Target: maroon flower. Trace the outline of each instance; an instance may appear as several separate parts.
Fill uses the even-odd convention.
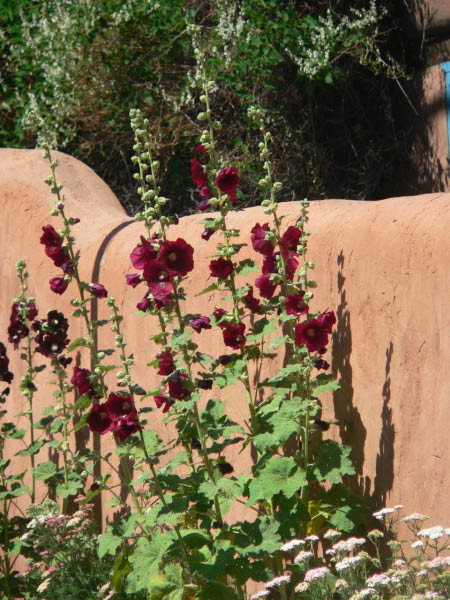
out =
[[[154,395],[154,400],[157,407],[158,408],[164,407],[163,408],[162,413],[166,413],[174,403],[174,401],[166,396],[164,395],[156,395],[155,397]],[[164,388],[163,393],[164,393],[166,388]]]
[[[197,206],[197,207],[200,212],[204,212],[208,210],[210,208],[210,204],[209,199],[204,199],[204,200],[198,203]]]
[[[220,257],[220,258],[211,261],[209,265],[211,276],[216,277],[220,279],[224,279],[228,277],[233,270],[233,265],[232,261]]]
[[[126,284],[134,288],[142,282],[141,275],[138,273],[134,273],[130,274],[127,274],[126,277]]]
[[[293,281],[294,276],[298,265],[298,261],[296,259],[292,254],[291,256],[289,256],[285,259],[286,277],[289,281]]]
[[[170,351],[165,351],[156,355],[159,360],[158,365],[158,369],[157,374],[164,376],[171,374],[175,369],[175,364],[171,355]]]
[[[175,276],[184,276],[193,269],[194,265],[193,258],[194,248],[182,238],[178,238],[175,242],[168,241],[162,242],[159,253],[158,261],[166,268],[170,275]]]
[[[63,313],[54,310],[48,312],[47,319],[42,321],[37,321],[33,324],[33,328],[37,333],[35,339],[36,347],[36,351],[50,358],[54,358],[64,350],[70,341],[67,336],[68,326],[68,320],[64,317]]]
[[[255,281],[255,287],[257,287],[261,296],[268,299],[272,298],[276,288],[277,284],[270,280],[270,274],[263,274],[258,277]]]
[[[313,319],[296,325],[295,330],[295,342],[298,346],[304,344],[311,353],[317,351],[328,344],[328,333],[326,329],[327,325],[317,319]]]
[[[240,323],[240,324],[227,323],[223,329],[223,337],[225,345],[232,347],[234,349],[239,349],[245,345],[246,339],[244,334],[245,330],[245,324]]]
[[[225,325],[218,322],[223,318],[223,316],[227,314],[227,311],[221,308],[215,308],[215,309],[213,312],[213,316],[215,320],[219,327],[223,327]]]
[[[115,421],[134,416],[137,414],[133,398],[130,394],[119,392],[109,394],[108,399],[104,405],[107,412],[111,419]]]
[[[87,423],[91,431],[101,433],[99,434],[103,435],[112,430],[114,426],[114,421],[110,417],[105,407],[105,404],[97,404],[92,407],[90,414],[87,419]]]
[[[323,328],[327,333],[331,333],[332,326],[336,323],[336,317],[333,311],[329,311],[324,313],[317,318],[317,320]]]
[[[210,190],[207,186],[205,186],[201,188],[199,193],[200,197],[205,198],[203,199],[209,200],[212,196],[212,194]]]
[[[255,251],[264,255],[265,256],[271,256],[274,251],[274,247],[271,241],[265,239],[266,233],[270,230],[268,222],[261,226],[258,222],[251,230],[251,240],[253,247]]]
[[[150,308],[152,304],[150,299],[147,294],[141,301],[137,303],[136,308],[141,311],[144,312]]]
[[[260,301],[256,298],[253,295],[253,287],[250,287],[250,288],[247,294],[243,299],[246,306],[250,311],[254,313],[258,313],[260,308]]]
[[[295,295],[287,295],[285,301],[286,314],[290,315],[300,315],[304,314],[308,312],[308,306],[303,299],[305,291],[301,291]]]
[[[143,270],[146,264],[157,257],[157,252],[154,247],[144,236],[140,236],[140,242],[133,250],[130,255],[130,259],[133,265],[133,267],[139,270]]]
[[[200,144],[196,146],[195,151],[196,153],[200,155],[204,155],[206,153],[206,149],[205,145],[201,144]]]
[[[225,366],[225,365],[230,363],[233,359],[233,355],[221,355],[217,358],[220,363],[221,364]]]
[[[152,260],[147,262],[144,268],[143,276],[148,285],[149,288],[155,298],[161,299],[164,297],[170,296],[173,292],[173,286],[170,275],[166,266],[158,260]]]
[[[201,238],[206,241],[208,241],[214,233],[215,232],[214,229],[209,228],[205,228],[201,235]]]
[[[55,247],[53,246],[45,246],[45,252],[48,257],[51,258],[55,266],[62,268],[65,273],[70,273],[73,271],[73,267],[69,257],[68,250],[60,246]]]
[[[207,176],[204,170],[204,168],[196,158],[192,158],[190,169],[193,182],[196,186],[201,188],[205,186],[207,182]]]
[[[211,326],[209,317],[204,316],[200,316],[189,320],[189,325],[199,334],[201,330],[206,329],[211,329]]]
[[[29,329],[25,322],[24,318],[21,313],[21,305],[18,303],[13,303],[11,308],[10,323],[7,330],[8,336],[8,341],[14,344],[14,349],[17,349],[19,344],[20,340],[25,338],[29,334]],[[35,304],[29,305],[34,307],[33,311],[34,317],[38,313],[34,314],[35,308]],[[30,309],[28,309],[28,315],[30,315]]]
[[[215,181],[219,190],[229,195],[230,201],[233,202],[236,200],[236,189],[239,184],[240,180],[238,174],[238,170],[235,168],[225,168],[220,171],[217,176]]]
[[[5,382],[9,384],[12,382],[14,376],[13,373],[8,370],[9,364],[9,360],[6,353],[6,348],[2,342],[0,342],[0,381]]]
[[[318,369],[318,370],[322,369],[324,370],[328,370],[330,366],[328,362],[322,359],[321,359],[314,361],[314,367]]]
[[[90,290],[93,295],[97,298],[102,299],[102,298],[106,298],[108,294],[107,291],[102,284],[96,283],[92,283],[94,284],[90,284]]]
[[[178,400],[182,400],[190,395],[190,391],[186,388],[187,376],[183,374],[176,370],[171,376],[168,382],[168,386],[169,392],[170,397]]]
[[[42,229],[44,233],[42,234],[40,239],[40,243],[47,247],[58,247],[62,246],[63,239],[56,231],[53,226],[49,224],[50,225],[43,226]]]
[[[65,292],[68,286],[70,281],[69,280],[64,278],[65,277],[55,277],[49,280],[49,282],[51,290],[55,293],[61,295]]]
[[[279,244],[285,259],[289,256],[293,254],[298,254],[297,250],[297,246],[299,245],[302,235],[302,231],[298,227],[294,226],[289,226],[284,233],[280,239]]]
[[[73,373],[71,380],[70,379],[71,384],[75,386],[79,396],[89,393],[90,398],[94,391],[92,383],[90,379],[91,373],[88,369],[79,368],[78,366],[74,366]]]
[[[113,430],[120,442],[124,441],[131,435],[141,430],[141,427],[137,415],[135,416],[131,416],[116,423]]]

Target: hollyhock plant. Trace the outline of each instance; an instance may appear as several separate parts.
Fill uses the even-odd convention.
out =
[[[204,329],[211,329],[211,325],[209,317],[204,316],[200,316],[189,320],[189,325],[198,333],[199,333]]]
[[[144,312],[151,308],[152,304],[151,299],[150,299],[147,294],[141,301],[137,303],[136,308],[141,311]]]
[[[272,281],[269,274],[261,274],[255,281],[255,287],[257,287],[261,296],[262,297],[268,299],[272,298],[275,292],[275,290],[278,284]]]
[[[206,227],[203,232],[202,231],[201,237],[203,240],[208,241],[214,233],[215,232],[214,229]]]
[[[223,329],[223,337],[225,345],[237,350],[241,348],[245,345],[246,341],[245,332],[245,324],[241,323],[237,324],[231,323],[227,323]]]
[[[14,376],[13,373],[8,370],[9,364],[9,358],[7,357],[6,348],[2,342],[0,342],[0,380],[9,384],[12,382]]]
[[[236,199],[236,189],[240,181],[237,168],[231,167],[233,168],[226,168],[221,170],[218,174],[215,181],[217,186],[222,193],[228,194],[231,202],[234,202]]]
[[[54,358],[66,348],[70,341],[67,336],[68,326],[68,320],[64,317],[63,313],[53,310],[48,313],[46,320],[33,322],[33,330],[37,332],[35,339],[36,347],[36,351],[50,358]]]
[[[130,416],[116,423],[113,430],[119,441],[121,442],[125,441],[128,437],[141,430],[138,418],[134,415],[130,415]]]
[[[178,276],[183,277],[194,268],[193,255],[194,251],[193,247],[182,238],[178,238],[175,242],[168,241],[162,242],[159,252],[158,261],[167,271],[172,276]]]
[[[229,260],[220,257],[210,261],[209,266],[210,272],[212,277],[216,277],[220,279],[226,279],[230,275],[233,270],[233,262]]]
[[[261,226],[258,222],[251,230],[251,239],[252,245],[255,251],[265,256],[272,256],[274,252],[274,247],[271,241],[266,240],[266,233],[270,230],[268,222]]]
[[[126,284],[134,288],[138,286],[143,280],[140,274],[138,273],[133,273],[131,274],[127,274],[126,277]]]
[[[134,268],[139,270],[143,270],[148,262],[151,261],[157,257],[157,251],[152,244],[141,235],[140,238],[140,242],[133,250],[130,255],[130,259],[132,264]],[[134,288],[137,283],[134,285],[130,283]]]
[[[17,349],[20,340],[25,338],[29,334],[29,329],[25,322],[24,318],[21,313],[21,305],[17,302],[12,304],[10,319],[10,323],[7,330],[8,334],[8,341],[14,344],[14,349]],[[37,310],[35,304],[32,303],[23,308],[27,316],[28,321],[33,321],[37,315]]]
[[[150,290],[153,295],[161,299],[165,297],[170,296],[173,292],[173,287],[172,278],[168,271],[166,266],[158,260],[151,260],[144,266],[143,277],[147,283]]]
[[[183,374],[176,370],[170,377],[168,381],[168,388],[170,397],[178,400],[182,400],[191,395],[186,386],[188,380],[187,376]]]
[[[114,422],[111,418],[106,409],[105,404],[97,404],[93,406],[89,415],[87,418],[87,423],[91,431],[99,433],[103,435],[111,431],[114,426]]]
[[[63,238],[59,235],[51,224],[49,224],[42,227],[43,233],[40,238],[40,243],[47,247],[58,247],[62,246],[63,242]]]
[[[204,212],[208,210],[210,207],[210,203],[208,198],[205,199],[197,204],[197,208],[200,212]]]
[[[166,389],[165,387],[162,394],[156,395],[154,397],[154,401],[157,407],[158,408],[162,408],[162,413],[166,413],[174,403],[174,400],[170,398],[165,395]]]
[[[94,389],[93,385],[91,381],[91,371],[87,369],[76,366],[73,369],[73,373],[72,377],[70,381],[75,387],[79,396],[86,394],[88,394],[91,399],[94,394]]]
[[[297,248],[301,240],[302,234],[302,230],[295,226],[289,226],[281,237],[279,243],[281,249],[284,257],[286,259],[293,254],[299,254]]]
[[[131,395],[124,392],[113,392],[109,394],[108,399],[104,405],[105,408],[111,418],[116,421],[129,416],[132,416],[137,414],[133,399]]]

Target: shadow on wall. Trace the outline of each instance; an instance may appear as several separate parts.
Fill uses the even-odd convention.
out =
[[[394,477],[394,442],[395,432],[392,420],[392,410],[389,405],[391,396],[391,389],[390,370],[393,351],[393,345],[390,341],[386,354],[385,378],[382,389],[383,406],[381,416],[382,426],[379,447],[376,462],[376,471],[373,483],[368,475],[363,476],[363,470],[365,458],[364,449],[368,431],[364,425],[357,407],[353,403],[354,389],[353,389],[351,360],[352,342],[350,314],[346,297],[344,269],[345,259],[342,250],[337,259],[338,267],[337,283],[340,296],[340,301],[336,311],[337,324],[333,339],[333,349],[332,372],[337,374],[340,384],[340,389],[335,392],[333,397],[335,416],[339,423],[341,441],[352,448],[351,458],[356,472],[356,476],[348,479],[347,483],[352,491],[368,500],[375,509],[386,505],[388,493],[392,490]]]

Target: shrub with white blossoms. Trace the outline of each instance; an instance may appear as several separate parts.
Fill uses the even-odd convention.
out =
[[[402,506],[398,505],[393,508],[383,508],[372,515],[382,524],[384,532],[377,528],[369,532],[366,537],[351,537],[341,540],[342,534],[333,530],[328,530],[319,537],[314,535],[286,542],[280,549],[284,554],[284,571],[290,575],[281,575],[266,583],[265,589],[253,595],[250,600],[269,599],[293,600],[301,598],[323,600],[362,600],[366,598],[382,600],[444,600],[450,598],[450,529],[437,525],[426,529],[421,526],[428,517],[419,513],[413,513],[401,519],[411,532],[413,539],[398,541],[394,526]],[[390,550],[391,556],[384,561],[381,557],[380,544],[382,539]]]

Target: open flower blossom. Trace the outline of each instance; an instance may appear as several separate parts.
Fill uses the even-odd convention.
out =
[[[110,393],[108,399],[105,403],[94,405],[87,419],[88,425],[91,431],[100,433],[102,435],[112,431],[121,442],[125,440],[131,435],[141,429],[141,428],[132,396],[124,392]]]
[[[184,276],[193,269],[194,265],[193,258],[194,248],[182,238],[179,238],[175,241],[165,241],[161,244],[158,256],[158,260],[167,270],[170,275],[175,276]]]
[[[87,369],[76,366],[73,369],[73,374],[71,380],[70,379],[71,384],[75,386],[78,395],[81,396],[87,393],[91,399],[95,397],[95,391],[94,386],[91,380],[91,371]]]
[[[264,222],[263,226],[256,222],[256,225],[252,228],[251,233],[251,240],[253,248],[255,251],[265,256],[271,256],[274,252],[274,247],[271,241],[266,240],[266,234],[270,231],[269,224]]]
[[[306,572],[304,578],[304,582],[309,583],[310,583],[315,580],[324,578],[325,577],[330,573],[330,570],[326,567],[319,567],[317,568],[311,569]]]
[[[69,328],[68,320],[64,317],[63,313],[54,310],[48,312],[47,319],[33,322],[33,330],[37,332],[35,339],[36,347],[36,351],[50,358],[54,358],[64,350],[70,341],[67,336],[68,326]]]
[[[0,342],[0,381],[8,383],[8,384],[12,382],[14,376],[13,373],[8,370],[9,364],[9,359],[6,353],[6,348],[2,342]]]
[[[130,255],[130,259],[132,264],[135,269],[142,270],[144,269],[146,264],[157,257],[157,251],[154,247],[145,237],[141,235],[139,244],[134,248]]]
[[[285,260],[293,255],[298,255],[297,248],[300,242],[302,235],[302,231],[298,227],[294,226],[289,226],[280,238],[279,245],[281,249],[283,256]]]
[[[323,314],[316,319],[313,319],[300,323],[295,326],[295,342],[298,346],[304,344],[308,349],[311,352],[319,351],[320,349],[328,344],[328,334],[331,333],[331,329],[332,325],[336,320],[334,313],[329,312]]]
[[[246,341],[245,332],[245,324],[242,323],[238,324],[231,323],[227,323],[223,328],[223,337],[225,345],[226,345],[235,349],[239,349],[244,346]]]
[[[232,203],[236,200],[236,189],[240,181],[237,168],[231,167],[233,168],[226,168],[221,170],[218,174],[215,181],[217,186],[222,193],[228,194],[229,198]]]
[[[34,320],[37,315],[37,310],[34,303],[27,304],[26,306],[16,302],[12,304],[11,310],[10,321],[7,331],[9,342],[14,344],[14,349],[17,349],[20,340],[25,338],[28,335],[29,329],[25,321],[23,314],[26,314],[26,319],[30,322]]]
[[[174,403],[174,400],[168,397],[163,393],[164,394],[159,394],[154,396],[154,401],[157,407],[158,408],[162,408],[162,413],[166,413]]]
[[[175,364],[171,353],[167,350],[156,355],[159,360],[158,365],[158,370],[157,372],[159,375],[166,376],[172,373],[176,369]]]
[[[260,300],[254,297],[253,292],[253,287],[250,286],[250,288],[246,295],[243,298],[244,303],[247,308],[253,313],[258,313],[260,309]]]
[[[204,169],[203,165],[199,162],[197,158],[194,157],[191,162],[190,168],[192,180],[195,185],[200,188],[204,187],[207,183],[207,176]]]
[[[186,375],[176,370],[170,377],[168,381],[168,388],[170,397],[178,400],[182,400],[188,397],[191,393],[187,387],[188,379]]]
[[[289,315],[299,315],[306,314],[309,308],[303,299],[305,293],[302,289],[298,294],[291,294],[286,296],[285,303],[286,313]]]
[[[193,318],[189,320],[189,325],[198,333],[199,333],[204,329],[211,329],[211,325],[209,317],[203,316],[198,316],[200,317]]]
[[[231,260],[225,259],[222,257],[217,258],[219,259],[214,259],[210,261],[209,267],[211,276],[216,277],[220,279],[225,279],[230,275],[233,270],[233,263]]]

